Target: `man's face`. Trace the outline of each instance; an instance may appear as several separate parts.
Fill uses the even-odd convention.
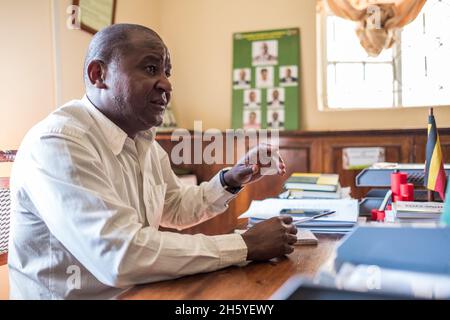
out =
[[[261,77],[263,81],[267,81],[268,75],[268,71],[266,69],[262,69],[261,72]]]
[[[246,79],[246,74],[245,70],[241,70],[239,76],[240,74],[240,79],[241,81],[245,81]]]
[[[249,94],[249,98],[250,102],[255,102],[256,100],[256,93],[253,91],[252,90]]]
[[[273,112],[272,117],[273,121],[277,121],[279,116],[277,112]]]
[[[256,122],[256,114],[255,112],[251,112],[249,115],[249,123],[251,124],[255,124]]]
[[[278,100],[279,96],[279,94],[278,90],[274,90],[272,93],[272,96],[273,100]]]
[[[268,54],[268,47],[267,43],[263,43],[261,47],[262,54],[264,55]]]
[[[292,72],[290,68],[287,68],[286,71],[286,78],[290,78],[292,76]]]
[[[116,61],[110,64],[113,81],[110,87],[115,107],[113,112],[117,112],[119,117],[130,127],[139,131],[147,130],[151,128],[162,124],[164,112],[170,100],[172,88],[168,79],[171,69],[170,57],[167,48],[160,40],[145,34],[135,32],[130,35],[130,42],[133,47]]]

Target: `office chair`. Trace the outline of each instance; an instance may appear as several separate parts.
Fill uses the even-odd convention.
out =
[[[10,197],[9,182],[9,178],[0,178],[0,266],[7,264],[8,241],[9,237],[10,212]]]
[[[9,178],[0,177],[0,266],[7,264],[8,242],[9,238],[10,218],[10,197],[9,182]],[[8,150],[4,151],[0,150],[0,162],[14,162],[17,151],[15,150]]]

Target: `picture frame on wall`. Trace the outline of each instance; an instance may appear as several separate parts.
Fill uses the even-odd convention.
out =
[[[73,0],[73,5],[79,7],[80,21],[80,29],[93,34],[110,25],[114,24],[115,18],[116,4],[117,0]]]
[[[259,129],[298,130],[300,110],[300,65],[299,61],[300,51],[300,32],[299,28],[280,29],[233,33],[233,57],[232,72],[233,76],[232,97],[232,128],[237,129]]]

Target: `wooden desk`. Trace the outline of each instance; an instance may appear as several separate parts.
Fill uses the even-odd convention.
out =
[[[178,299],[267,299],[289,278],[295,274],[313,277],[321,265],[329,258],[341,236],[333,235],[319,236],[319,244],[315,246],[297,246],[295,251],[287,257],[276,261],[252,263],[244,267],[232,267],[209,273],[183,277],[179,279],[137,286],[120,297],[123,299],[167,299],[171,300]]]

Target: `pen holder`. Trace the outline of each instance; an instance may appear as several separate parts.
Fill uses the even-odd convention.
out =
[[[414,185],[411,183],[407,183],[405,184],[401,184],[400,187],[400,194],[402,198],[403,201],[414,201]]]
[[[399,172],[395,172],[391,174],[391,184],[392,198],[394,202],[398,200],[402,200],[400,186],[407,183],[407,174],[405,173]]]

